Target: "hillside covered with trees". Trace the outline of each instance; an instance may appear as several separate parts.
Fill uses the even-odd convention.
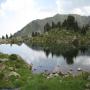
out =
[[[30,39],[32,43],[43,44],[47,44],[51,43],[56,44],[75,44],[79,45],[86,44],[90,44],[89,40],[90,38],[90,29],[88,24],[83,26],[84,27],[80,27],[78,24],[78,23],[73,16],[69,15],[67,19],[66,18],[62,24],[60,23],[62,22],[58,22],[57,24],[53,22],[52,21],[52,25],[51,25],[48,23],[45,24],[44,28],[44,32],[45,33],[41,34],[37,32],[32,32],[32,38]]]
[[[48,23],[51,27],[53,23],[53,26],[55,24],[56,26],[57,22],[59,24],[58,22],[60,22],[62,25],[64,21],[67,20],[68,16],[73,16],[75,20],[78,24],[78,26],[82,28],[82,27],[88,25],[86,24],[90,25],[90,17],[88,16],[83,16],[75,14],[67,14],[69,15],[63,14],[57,14],[52,17],[48,17],[44,19],[40,19],[34,20],[33,21],[29,23],[20,30],[14,34],[14,37],[31,37],[33,31],[35,33],[36,32],[37,34],[37,32],[41,34],[44,33],[44,26]]]

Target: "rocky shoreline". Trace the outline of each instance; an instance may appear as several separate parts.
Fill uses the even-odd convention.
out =
[[[0,44],[5,44],[9,43],[9,40],[4,39],[0,39]]]

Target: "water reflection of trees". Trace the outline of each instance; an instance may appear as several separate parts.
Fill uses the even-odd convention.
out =
[[[67,46],[61,45],[53,45],[45,46],[40,48],[40,46],[37,45],[35,46],[36,45],[32,46],[34,45],[30,46],[31,47],[35,47],[33,49],[38,50],[39,50],[39,49],[44,51],[47,57],[50,55],[48,54],[52,54],[52,58],[54,55],[58,57],[61,56],[63,56],[65,59],[68,65],[69,64],[73,64],[74,62],[73,58],[74,58],[78,55],[79,51],[84,54],[88,49],[88,48],[84,46],[80,47]],[[35,49],[35,48],[36,48],[37,49]],[[38,47],[39,47],[39,48],[38,48]]]
[[[62,53],[63,56],[66,60],[68,64],[73,64],[74,63],[73,58],[77,56],[78,54],[78,49],[74,48],[73,50],[73,48],[69,50],[64,52],[65,53]]]
[[[73,60],[74,57],[76,57],[78,55],[78,52],[79,50],[75,48],[68,48],[68,49],[66,48],[59,49],[59,48],[58,49],[56,48],[56,49],[54,48],[54,49],[51,49],[51,47],[47,49],[44,49],[44,51],[47,57],[48,57],[48,55],[51,53],[53,58],[53,55],[56,55],[58,58],[61,54],[65,59],[68,64],[73,64],[75,62]],[[55,50],[54,49],[55,49]]]
[[[47,57],[49,56],[50,52],[50,50],[48,49],[44,49],[44,51]],[[53,53],[53,52],[52,51],[52,53]]]
[[[78,48],[72,47],[68,47],[56,48],[58,47],[54,48],[56,47],[52,48],[50,47],[52,46],[48,47],[48,49],[45,49],[44,47],[44,51],[47,57],[48,57],[51,52],[53,58],[54,54],[55,55],[58,57],[61,55],[64,57],[68,65],[69,64],[73,64],[74,62],[74,60],[72,59],[76,58],[77,54],[78,56],[79,51],[81,51],[81,53],[85,54],[85,52],[89,49],[85,47],[86,46]]]
[[[85,53],[88,49],[88,47],[84,46],[82,46],[79,48],[82,54],[86,54]]]

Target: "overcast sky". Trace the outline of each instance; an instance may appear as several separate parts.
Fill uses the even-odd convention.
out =
[[[61,14],[70,14],[70,13],[74,14],[87,15],[87,16],[90,15],[90,0],[0,0],[0,36],[3,35],[12,33],[12,34],[19,30],[31,21],[37,19],[41,19],[47,17],[52,16],[58,13]]]

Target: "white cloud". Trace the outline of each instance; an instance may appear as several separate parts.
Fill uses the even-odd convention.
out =
[[[41,11],[41,7],[40,9],[38,5],[37,7],[37,4],[35,0],[6,0],[6,2],[2,3],[1,7],[0,12],[2,16],[2,18],[0,15],[0,33],[4,34],[4,36],[7,32],[9,35],[10,31],[11,33],[15,33],[18,29],[19,30],[31,21],[35,19],[41,18],[39,19],[54,15],[55,13],[56,15],[56,12],[52,10],[53,11]],[[2,23],[1,21],[2,19]]]
[[[0,11],[0,16],[4,16],[4,12],[1,8]]]
[[[42,8],[44,7],[41,7],[36,3],[40,0],[6,0],[6,2],[4,2],[1,4],[0,11],[0,37],[2,33],[3,34],[9,33],[7,34],[11,33],[9,32],[13,33],[17,31],[18,30],[19,30],[31,21],[35,19],[41,19],[47,17],[52,16],[57,13],[63,14],[72,13],[77,14],[90,15],[90,6],[87,6],[87,5],[83,7],[74,7],[72,4],[72,0],[55,0],[56,4],[55,5],[57,6],[57,10],[55,7],[51,8],[51,10],[48,9],[47,11],[47,5],[45,8],[45,5],[43,11]],[[71,6],[73,6],[72,11],[71,8],[70,10]],[[47,0],[46,1],[47,3]],[[53,3],[53,0],[52,1]]]
[[[63,7],[63,3],[61,4],[62,3],[58,0],[56,2],[57,8],[57,12],[60,13],[64,13]]]
[[[66,14],[70,12],[67,11],[67,8],[71,8],[69,6],[73,5],[72,4],[72,2],[71,1],[61,0],[56,0],[57,9],[58,13],[62,14]],[[67,7],[67,6],[68,6],[69,7]]]
[[[72,9],[74,10],[70,13],[76,14],[85,15],[89,16],[87,15],[90,15],[90,6],[83,6],[85,7],[78,8]]]
[[[81,1],[80,6],[78,5],[79,2],[76,0],[76,2],[72,1],[74,0],[56,0],[57,9],[58,13],[63,14],[71,14],[69,13],[74,14],[86,15],[90,15],[90,4],[89,6],[87,5],[83,5],[86,3],[82,0],[82,3]],[[74,5],[75,5],[75,6],[74,7]],[[77,2],[78,2],[78,3],[77,3]]]
[[[85,6],[84,9],[87,15],[90,15],[90,6]]]
[[[1,5],[1,12],[2,17],[0,17],[0,20],[2,20],[2,22],[0,22],[0,30],[4,30],[2,31],[0,31],[2,34],[11,33],[9,32],[13,33],[20,29],[26,24],[30,21],[34,19],[34,15],[35,16],[37,12],[36,13],[37,9],[36,7],[35,9],[35,4],[34,0],[7,0],[6,2]],[[3,16],[2,14],[3,12],[4,14]]]
[[[71,13],[75,14],[84,15],[84,12],[79,8],[75,8]]]

